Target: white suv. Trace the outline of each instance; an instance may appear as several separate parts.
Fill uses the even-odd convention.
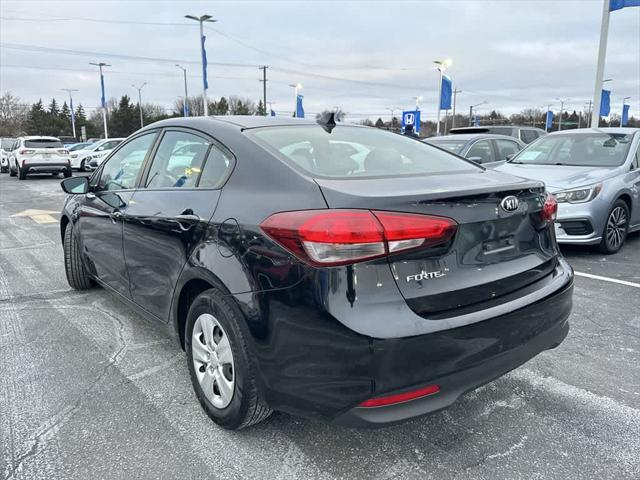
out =
[[[71,152],[70,159],[72,168],[83,171],[90,170],[89,165],[91,160],[101,158],[108,154],[112,150],[124,140],[124,138],[110,138],[106,139],[100,140],[85,147],[84,149]]]
[[[8,173],[9,169],[8,159],[13,146],[16,141],[16,138],[0,138],[0,173]]]
[[[50,173],[55,174],[63,173],[65,178],[72,175],[68,150],[64,148],[62,143],[58,138],[42,136],[19,137],[9,157],[9,168],[11,176],[18,176],[20,180],[24,180],[28,174],[35,173]]]

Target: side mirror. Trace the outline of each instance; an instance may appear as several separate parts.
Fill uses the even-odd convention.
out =
[[[83,177],[73,177],[67,178],[61,181],[61,186],[64,192],[71,194],[84,194],[88,193],[89,189],[89,181],[87,177],[81,176]]]
[[[482,157],[476,156],[472,157],[468,157],[468,160],[472,161],[476,163],[481,164],[482,162]]]

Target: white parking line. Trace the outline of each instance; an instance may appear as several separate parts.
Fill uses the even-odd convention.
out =
[[[574,271],[575,276],[580,276],[597,280],[600,280],[638,288],[640,288],[640,284],[623,280],[595,275],[587,273],[580,272]]]

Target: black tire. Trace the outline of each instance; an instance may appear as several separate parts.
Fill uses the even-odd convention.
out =
[[[19,167],[18,168],[18,176],[19,180],[25,180],[27,176],[27,172],[25,171]]]
[[[85,160],[82,160],[79,168],[79,171],[86,171],[85,168]]]
[[[191,304],[188,314],[185,332],[185,344],[189,371],[193,387],[200,403],[207,414],[215,423],[229,430],[238,430],[260,422],[268,418],[272,412],[262,399],[256,380],[256,371],[255,362],[249,350],[242,324],[244,320],[241,313],[235,304],[216,289],[209,289],[197,296]],[[229,404],[223,408],[217,408],[209,400],[204,393],[196,375],[193,359],[192,342],[192,336],[196,319],[204,313],[212,314],[222,327],[229,340],[233,357],[235,384],[233,396]]]
[[[64,241],[63,246],[64,250],[65,272],[69,284],[73,289],[80,290],[85,290],[93,287],[93,282],[86,269],[81,259],[77,238],[75,237],[74,232],[73,225],[69,222],[64,234]]]
[[[68,178],[72,176],[72,172],[71,168],[70,168],[63,170],[63,176],[64,178]]]
[[[10,167],[9,170],[9,174],[11,177],[15,177],[17,175],[17,171]]]
[[[613,205],[608,213],[606,222],[602,234],[602,240],[598,247],[600,251],[605,254],[613,254],[619,251],[624,244],[628,231],[630,214],[628,206],[624,200],[618,199]]]

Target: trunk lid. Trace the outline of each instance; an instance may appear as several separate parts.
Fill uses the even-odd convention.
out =
[[[465,313],[482,308],[489,302],[505,301],[521,290],[552,272],[556,265],[557,253],[552,230],[537,223],[544,199],[544,188],[542,183],[515,177],[502,173],[488,170],[483,172],[388,178],[336,180],[316,179],[330,208],[353,208],[427,214],[451,218],[458,223],[457,233],[448,245],[388,255],[388,262],[399,289],[412,310],[425,318],[440,318]],[[500,206],[506,196],[516,196],[519,204],[515,211],[508,211]]]

